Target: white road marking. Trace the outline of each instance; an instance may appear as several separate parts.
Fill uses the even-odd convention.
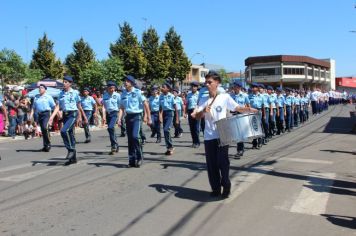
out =
[[[324,214],[326,209],[327,204],[330,194],[330,190],[337,174],[333,173],[323,173],[318,175],[318,177],[314,176],[310,176],[307,181],[304,182],[304,185],[299,195],[290,209],[290,212],[297,213],[312,215],[317,215]]]
[[[295,162],[306,163],[323,164],[333,164],[333,162],[331,161],[320,160],[312,159],[296,158],[282,158],[277,161],[286,161]]]
[[[251,186],[264,176],[267,173],[273,170],[273,166],[259,166],[257,167],[251,167],[251,170],[257,170],[257,172],[255,171],[252,172],[247,170],[248,171],[242,171],[234,177],[231,181],[231,186],[232,192],[229,198],[228,198],[224,201],[224,205],[230,203],[239,196]]]
[[[30,167],[33,165],[28,163],[26,164],[17,165],[5,167],[0,169],[0,173],[5,172],[6,172],[10,171],[24,168],[29,167]]]
[[[46,173],[50,171],[52,171],[56,169],[63,168],[60,166],[56,167],[54,167],[46,169],[39,170],[25,173],[23,174],[14,175],[2,178],[0,178],[0,181],[4,181],[17,182],[24,181],[35,177]]]

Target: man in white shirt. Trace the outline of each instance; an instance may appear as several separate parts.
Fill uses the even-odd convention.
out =
[[[311,91],[310,98],[312,107],[312,111],[313,115],[316,115],[318,112],[318,108],[319,96],[319,92],[315,89],[314,88],[312,93]]]
[[[219,197],[226,198],[230,195],[231,189],[231,183],[229,177],[229,168],[230,164],[228,156],[228,152],[229,146],[219,146],[219,136],[215,122],[222,119],[226,118],[227,112],[228,110],[243,113],[252,112],[256,112],[259,110],[251,108],[240,106],[233,100],[229,94],[222,94],[218,92],[218,87],[221,82],[221,78],[217,72],[211,71],[205,77],[207,89],[208,89],[210,95],[200,99],[198,105],[196,116],[196,119],[200,119],[204,116],[205,121],[204,142],[209,182],[212,189],[211,196],[214,197]],[[223,191],[221,194],[221,187],[223,187]]]

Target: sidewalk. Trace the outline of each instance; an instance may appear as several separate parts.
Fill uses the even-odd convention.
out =
[[[0,136],[0,143],[3,143],[16,141],[21,140],[25,140],[25,137],[23,136],[16,135],[15,138],[9,137]],[[106,129],[106,127],[102,127],[90,126],[90,131],[95,132],[93,131],[98,131]],[[75,128],[75,133],[83,133],[85,129],[78,127]],[[58,132],[50,132],[51,137],[60,135],[60,131],[56,131]],[[41,138],[39,137],[34,137],[34,139]],[[31,139],[33,138],[28,138]]]

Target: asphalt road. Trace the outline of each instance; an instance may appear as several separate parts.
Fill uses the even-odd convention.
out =
[[[77,133],[77,150],[80,161],[75,165],[63,166],[64,158],[66,153],[60,136],[53,137],[53,147],[50,153],[37,152],[41,147],[41,139],[26,140],[0,140],[0,231],[0,235],[182,235],[271,235],[275,236],[326,235],[345,236],[356,235],[356,155],[353,155],[356,139],[354,134],[348,133],[352,125],[349,115],[352,105],[333,107],[321,115],[312,118],[308,123],[288,134],[276,137],[260,150],[248,150],[240,161],[233,158],[237,147],[230,147],[231,161],[232,196],[225,200],[213,199],[209,197],[209,187],[205,165],[204,149],[203,145],[198,149],[190,149],[191,141],[187,125],[183,126],[185,132],[182,138],[174,139],[175,155],[168,157],[164,156],[165,149],[164,143],[156,144],[147,131],[148,142],[144,147],[145,162],[141,168],[127,168],[127,138],[119,138],[121,149],[117,155],[109,156],[109,139],[106,130],[93,132],[92,144],[84,144],[84,133]],[[245,144],[249,149],[252,144]]]

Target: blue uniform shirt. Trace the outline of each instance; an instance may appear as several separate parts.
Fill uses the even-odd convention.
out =
[[[121,97],[121,107],[125,109],[126,113],[131,114],[142,113],[143,111],[143,104],[146,99],[145,97],[140,90],[136,88],[132,88],[132,90],[130,91],[124,90]]]
[[[231,96],[238,105],[239,103],[239,106],[245,107],[246,104],[250,104],[250,103],[249,99],[247,95],[240,91],[238,94],[231,94]]]
[[[281,94],[275,98],[278,100],[276,100],[278,107],[284,107],[285,103],[285,97]]]
[[[51,111],[55,107],[55,103],[53,97],[45,93],[42,96],[39,94],[35,96],[33,104],[34,110],[35,113],[47,111]]]
[[[265,102],[264,101],[264,96],[259,93],[257,94],[250,94],[249,97],[251,107],[257,109],[261,109],[263,106]]]
[[[209,92],[207,88],[208,87],[204,87],[200,89],[199,92],[198,101],[199,103],[200,99],[207,97],[209,97]],[[218,87],[218,92],[219,94],[226,93],[225,89],[221,86]]]
[[[175,110],[175,106],[176,102],[173,95],[170,93],[166,94],[168,95],[161,94],[160,97],[160,108],[164,111],[171,111]]]
[[[181,97],[177,96],[176,95],[175,100],[177,106],[177,110],[179,111],[182,110],[183,106],[183,101]]]
[[[301,99],[298,95],[297,97],[294,97],[294,104],[297,105],[301,105]]]
[[[277,95],[273,93],[273,95],[272,93],[269,97],[268,103],[273,107],[271,108],[276,108],[277,100]]]
[[[149,104],[151,112],[158,112],[159,110],[159,100],[160,96],[158,95],[156,96],[150,96],[149,99]]]
[[[269,110],[270,106],[270,100],[269,99],[270,95],[267,93],[262,93],[264,94],[260,94],[264,97],[264,104],[265,108],[268,108]]]
[[[59,99],[58,99],[60,110],[65,111],[76,111],[78,110],[77,105],[80,101],[79,93],[78,91],[71,88],[70,87],[69,91],[62,90],[59,95]]]
[[[285,102],[286,106],[292,106],[294,103],[294,99],[292,95],[287,96],[285,98]]]
[[[186,98],[187,102],[187,109],[189,110],[194,109],[197,105],[199,94],[198,90],[197,92],[194,93],[190,92],[188,93]]]
[[[93,111],[93,108],[96,102],[95,101],[93,97],[89,96],[85,97],[81,97],[81,105],[83,109],[83,110],[92,111]]]
[[[104,106],[106,111],[110,113],[110,112],[115,111],[119,111],[121,96],[119,93],[115,92],[114,91],[111,95],[107,92],[106,91],[103,95],[102,103]]]

